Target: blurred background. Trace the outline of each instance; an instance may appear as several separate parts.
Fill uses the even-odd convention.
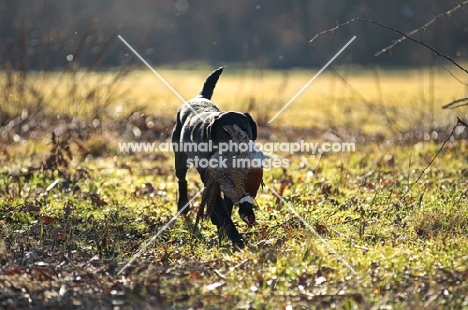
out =
[[[404,33],[422,26],[448,10],[454,9],[412,36],[463,66],[468,58],[468,5],[457,8],[458,0],[354,1],[297,0],[291,1],[210,0],[202,1],[178,0],[145,1],[113,0],[36,0],[0,0],[0,83],[3,91],[0,97],[0,138],[6,142],[41,137],[61,124],[69,131],[79,131],[82,139],[89,139],[88,132],[116,132],[118,136],[130,139],[166,139],[170,136],[175,114],[182,103],[134,54],[118,37],[120,35],[152,65],[184,99],[196,96],[208,73],[222,65],[228,65],[216,89],[214,100],[222,110],[250,111],[266,133],[261,137],[272,140],[275,126],[304,127],[306,132],[291,130],[288,139],[317,135],[331,130],[345,139],[395,137],[399,139],[440,139],[458,117],[468,117],[467,109],[441,110],[442,106],[454,100],[467,97],[467,73],[421,44],[407,40],[376,57],[377,52],[402,36],[396,32],[367,22],[354,22],[320,36],[314,42],[309,42],[316,34],[357,17],[369,19]],[[358,37],[309,88],[303,92],[272,125],[267,123],[339,49],[354,36]]]
[[[119,33],[143,55],[153,65],[187,66],[192,67],[198,64],[232,64],[270,68],[285,68],[318,66],[323,64],[322,57],[336,52],[353,34],[360,38],[360,44],[353,44],[346,52],[347,61],[365,65],[376,61],[379,65],[398,66],[427,66],[433,58],[433,53],[414,43],[400,44],[389,52],[376,58],[372,55],[399,37],[396,33],[365,23],[354,23],[335,32],[331,41],[328,34],[311,44],[307,43],[315,34],[355,17],[363,17],[374,20],[403,32],[407,32],[424,24],[435,16],[457,5],[457,0],[434,0],[360,1],[338,0],[251,1],[247,0],[230,1],[226,0],[206,1],[172,0],[147,1],[111,0],[39,0],[35,1],[15,0],[0,0],[0,68],[11,66],[16,69],[25,66],[31,69],[43,69],[52,70],[67,66],[67,55],[74,54],[75,66],[87,66],[97,61],[93,66],[118,67],[128,50],[113,39]],[[439,19],[435,24],[414,36],[454,59],[465,59],[468,55],[468,15],[463,8],[448,17]]]

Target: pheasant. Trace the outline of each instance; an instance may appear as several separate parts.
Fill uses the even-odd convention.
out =
[[[244,151],[231,152],[226,155],[226,167],[209,167],[206,172],[205,177],[205,189],[202,196],[202,201],[199,208],[195,225],[196,228],[200,218],[204,217],[204,213],[205,205],[207,208],[206,213],[210,214],[216,202],[216,198],[221,190],[225,196],[231,199],[234,204],[239,205],[239,214],[242,220],[251,225],[255,223],[255,216],[253,212],[252,205],[262,181],[263,175],[262,163],[267,157],[260,150],[248,148]],[[223,127],[228,133],[234,143],[238,146],[244,142],[248,146],[250,142],[246,133],[238,125],[229,125]],[[223,155],[218,152],[211,157],[217,160],[218,164],[222,159]],[[238,167],[240,163],[244,164],[240,167]]]

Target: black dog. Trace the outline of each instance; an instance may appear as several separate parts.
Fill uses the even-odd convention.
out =
[[[216,152],[217,146],[221,143],[228,143],[230,139],[229,135],[223,128],[223,126],[236,124],[248,135],[249,139],[254,140],[257,138],[257,126],[253,119],[249,113],[231,112],[221,112],[219,108],[210,100],[219,77],[225,67],[220,67],[208,76],[199,95],[195,98],[190,100],[180,108],[177,114],[176,124],[172,134],[172,142],[177,144],[182,143],[207,143],[211,140],[213,146],[213,150],[205,152],[201,152],[198,150],[175,150],[175,168],[179,186],[178,210],[180,210],[188,204],[186,175],[188,168],[188,160],[198,158],[199,159],[209,159]],[[218,227],[218,230],[224,230],[232,243],[239,246],[243,246],[244,241],[232,221],[231,216],[233,203],[229,198],[218,195],[215,206],[210,214],[211,222]],[[243,202],[240,206],[239,212],[245,214],[251,212],[253,215],[252,204],[248,202]],[[205,177],[206,167],[196,167],[203,182]],[[189,211],[188,207],[183,212],[185,215]]]

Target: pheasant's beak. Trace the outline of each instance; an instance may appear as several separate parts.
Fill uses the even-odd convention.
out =
[[[249,215],[242,215],[240,216],[241,218],[246,224],[251,225],[256,225],[257,223],[255,217],[255,215],[253,214]]]
[[[257,223],[256,218],[255,220],[255,215],[253,214],[249,216],[248,219],[249,222],[247,223],[250,225],[256,225]]]

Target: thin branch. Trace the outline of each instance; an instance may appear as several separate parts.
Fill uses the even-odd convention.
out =
[[[448,108],[452,109],[457,108],[459,107],[468,105],[468,97],[463,98],[459,99],[458,99],[451,102],[443,106],[442,109],[448,109]],[[466,102],[462,104],[457,104],[461,102]]]
[[[374,55],[378,56],[388,51],[394,47],[396,45],[407,39],[407,37],[411,36],[417,33],[422,30],[424,30],[439,19],[446,16],[450,16],[450,15],[464,6],[468,4],[468,0],[460,3],[456,6],[449,10],[434,17],[428,22],[422,26],[418,28],[411,31],[394,42],[381,50]]]
[[[459,118],[457,116],[457,123],[453,128],[450,134],[443,143],[435,155],[423,170],[419,175],[417,179],[410,185],[406,191],[401,197],[403,197],[407,195],[415,184],[418,183],[421,178],[424,174],[425,172],[432,164],[438,156],[446,144],[454,134],[456,128],[460,125],[462,125],[468,128],[468,124],[463,121]]]
[[[378,105],[370,102],[342,75],[331,65],[329,70],[333,71],[336,76],[355,94],[359,96],[363,103],[369,110],[373,112],[376,107],[380,113],[384,115],[386,121],[389,126],[391,131],[395,132],[396,130],[393,125],[395,125],[395,120],[391,119],[382,103]],[[323,62],[325,59],[318,50],[312,47],[310,48]]]
[[[461,201],[465,196],[465,198],[468,196],[466,196],[468,192],[468,189],[464,191],[460,196],[460,197],[455,205],[455,206],[459,205]]]
[[[340,28],[348,25],[358,20],[361,20],[361,18],[357,17],[340,24],[341,23],[337,23],[337,26],[333,28],[317,33],[313,38],[309,40],[309,43],[313,42],[314,40],[318,38],[318,37],[331,32],[333,36],[334,31]]]
[[[448,69],[444,66],[442,64],[442,68],[446,70],[450,75],[460,83],[466,86],[468,86],[468,83],[463,82],[463,81],[456,76]]]
[[[346,26],[354,22],[358,21],[370,23],[376,25],[380,27],[397,33],[409,40],[422,45],[433,52],[438,56],[444,58],[453,64],[461,70],[468,74],[468,70],[464,68],[448,56],[442,54],[427,44],[423,42],[410,37],[397,29],[386,26],[376,21],[370,20],[363,18],[357,17],[340,24],[335,27],[321,32],[315,35],[309,42],[313,42],[316,38],[320,36],[328,33],[332,33],[339,28]]]

